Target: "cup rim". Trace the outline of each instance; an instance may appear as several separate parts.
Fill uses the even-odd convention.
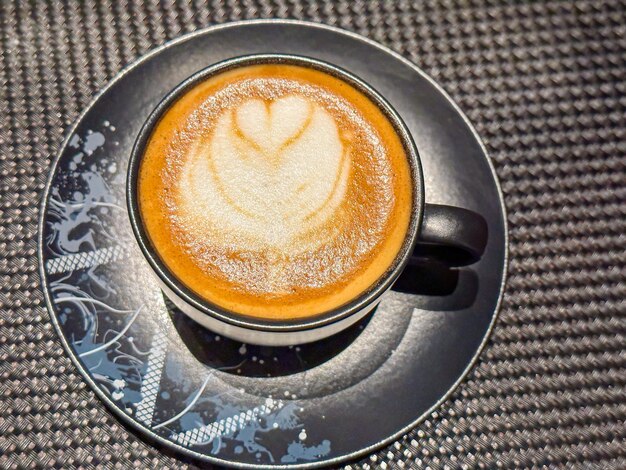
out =
[[[269,332],[292,332],[316,329],[344,320],[376,302],[381,295],[391,287],[406,265],[416,243],[422,222],[424,209],[424,181],[419,153],[407,126],[389,102],[372,87],[346,70],[327,62],[300,55],[267,53],[269,54],[249,54],[223,60],[197,71],[172,89],[157,105],[144,123],[133,145],[127,170],[126,195],[129,218],[136,241],[154,273],[176,296],[197,310],[222,322],[246,329]],[[137,195],[137,179],[145,148],[155,127],[166,112],[181,96],[201,82],[217,74],[239,67],[268,63],[304,66],[327,73],[348,83],[366,96],[377,105],[393,126],[401,141],[408,159],[411,173],[413,210],[403,243],[390,266],[376,282],[349,302],[324,312],[306,317],[280,320],[251,316],[230,311],[203,298],[189,288],[172,273],[153,247],[141,220]]]

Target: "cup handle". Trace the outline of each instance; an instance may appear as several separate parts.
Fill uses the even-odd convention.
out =
[[[484,251],[488,237],[488,228],[485,219],[478,213],[462,208],[452,206],[433,204],[425,204],[424,213],[420,235],[412,257],[414,259],[434,258],[450,266],[462,266],[474,263],[481,257]]]

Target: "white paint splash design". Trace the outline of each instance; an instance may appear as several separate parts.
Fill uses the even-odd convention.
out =
[[[171,439],[176,442],[185,446],[191,446],[199,444],[205,445],[210,443],[217,438],[229,437],[247,426],[252,422],[271,413],[281,409],[284,405],[282,401],[278,400],[267,399],[263,405],[245,411],[194,429],[172,435]]]
[[[164,363],[167,350],[167,339],[165,334],[158,328],[153,338],[148,361],[148,365],[146,373],[141,384],[141,400],[137,405],[136,415],[138,419],[148,426],[152,425],[152,421]]]

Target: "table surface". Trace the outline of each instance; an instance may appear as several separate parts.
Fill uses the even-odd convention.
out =
[[[246,0],[218,2],[98,1],[71,2],[0,1],[0,468],[96,466],[154,468],[183,466],[187,463],[147,445],[114,418],[86,385],[60,345],[45,308],[37,266],[37,224],[40,199],[51,163],[69,126],[103,86],[125,66],[154,47],[187,32],[232,20],[277,17],[319,21],[360,33],[395,50],[425,70],[451,94],[476,127],[486,145],[501,180],[510,226],[510,267],[502,311],[482,357],[453,395],[420,425],[396,443],[348,466],[352,468],[478,468],[626,468],[626,77],[626,3],[618,1],[522,2],[478,1],[369,2],[357,1]]]

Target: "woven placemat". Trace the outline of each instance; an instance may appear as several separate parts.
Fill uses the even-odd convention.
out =
[[[310,2],[300,0],[201,2],[144,1],[36,2],[4,0],[0,6],[0,468],[96,466],[150,468],[175,467],[187,464],[146,444],[115,419],[89,389],[65,353],[50,322],[39,286],[36,246],[38,206],[50,166],[67,129],[93,97],[119,70],[153,47],[189,31],[237,19],[276,17],[306,19],[342,27],[369,36],[409,58],[441,83],[466,112],[485,141],[500,177],[509,214],[511,255],[508,284],[500,317],[481,359],[455,393],[421,425],[395,444],[348,466],[352,468],[538,468],[626,468],[626,48],[626,4],[618,1],[592,1],[530,3],[486,1]]]

